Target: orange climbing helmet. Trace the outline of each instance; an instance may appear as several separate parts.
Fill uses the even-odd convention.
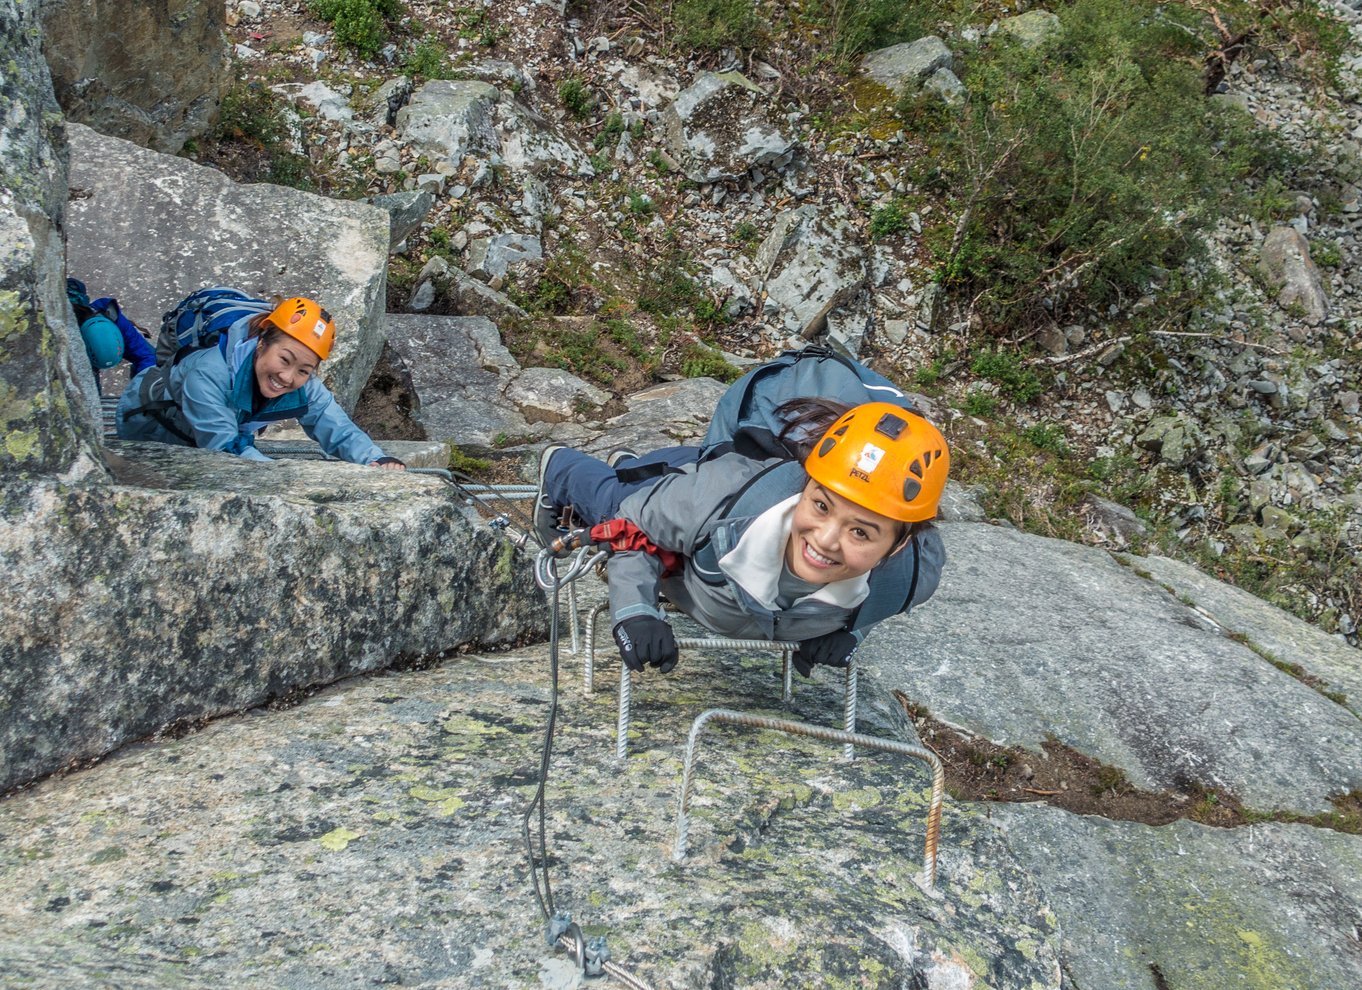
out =
[[[927,420],[890,403],[866,403],[847,411],[828,429],[805,461],[806,473],[825,488],[883,516],[907,523],[933,519],[948,475],[950,458],[947,443],[939,430]]]
[[[328,357],[335,340],[335,326],[331,315],[314,300],[303,297],[293,297],[279,304],[266,318],[271,325],[306,346],[324,360]]]

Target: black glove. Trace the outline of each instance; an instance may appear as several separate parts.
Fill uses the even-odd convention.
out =
[[[665,621],[649,616],[639,616],[627,617],[613,627],[613,634],[625,664],[634,672],[642,672],[645,663],[657,668],[663,673],[671,672],[678,660],[678,649],[672,629]]]
[[[842,668],[848,666],[852,654],[859,644],[855,637],[850,632],[839,630],[801,642],[793,657],[795,667],[803,677],[810,677],[814,664],[820,664]]]

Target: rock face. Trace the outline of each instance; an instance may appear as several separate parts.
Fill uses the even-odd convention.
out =
[[[10,61],[0,77],[0,241],[0,441],[0,476],[11,480],[20,475],[63,475],[76,478],[98,469],[97,417],[87,397],[93,394],[93,372],[75,331],[65,294],[61,238],[66,196],[66,151],[48,71],[38,46],[40,34],[35,5],[0,4],[0,41]]]
[[[1139,788],[1154,791],[1200,786],[1231,791],[1251,810],[1316,814],[1334,809],[1330,799],[1362,787],[1362,723],[1351,711],[1271,663],[1220,629],[1256,635],[1256,627],[1205,616],[1228,611],[1219,598],[1189,590],[1201,611],[1185,605],[1140,574],[1140,558],[1124,568],[1103,551],[989,526],[959,524],[942,527],[948,558],[938,591],[925,607],[877,626],[860,650],[868,679],[898,687],[940,719],[998,743],[1038,752],[1048,736],[1120,770]],[[1279,631],[1276,660],[1316,673],[1308,638],[1297,652]],[[999,574],[1020,575],[1017,580],[999,581]]]
[[[1347,708],[1362,719],[1362,670],[1357,651],[1338,636],[1332,636],[1286,612],[1241,589],[1214,579],[1191,565],[1158,555],[1121,557],[1130,566],[1150,574],[1152,579],[1213,616],[1218,625],[1234,636],[1241,637],[1258,652],[1273,660],[1298,666],[1329,689],[1342,694]]]
[[[1251,986],[1305,989],[1362,986],[1362,955],[1358,951],[1357,919],[1362,913],[1362,837],[1274,822],[1238,829],[1211,829],[1184,820],[1157,828],[1024,805],[1006,805],[992,809],[1016,852],[1046,891],[1066,940],[1065,969],[1076,987],[1124,988],[1195,987],[1199,990],[1228,990]]]
[[[231,456],[154,444],[114,445],[127,456],[122,485],[91,488],[46,484],[5,489],[0,521],[0,561],[8,580],[0,615],[5,637],[0,679],[0,791],[178,723],[242,709],[300,688],[383,667],[395,658],[429,655],[470,642],[505,643],[545,629],[546,611],[527,561],[465,513],[443,481],[334,463],[253,464]]]
[[[506,656],[464,655],[430,671],[350,682],[290,710],[227,719],[194,736],[113,759],[91,771],[47,782],[0,805],[0,834],[24,838],[0,844],[0,948],[9,977],[36,990],[100,983],[95,974],[115,973],[120,987],[166,984],[363,988],[379,982],[403,986],[480,988],[585,986],[550,948],[526,875],[520,819],[534,788],[549,690],[546,651],[541,645]],[[984,814],[953,806],[944,815],[935,892],[920,886],[930,773],[918,762],[863,750],[848,764],[831,744],[732,726],[706,735],[696,766],[688,856],[672,861],[680,758],[692,718],[717,699],[738,709],[828,725],[840,717],[840,682],[834,678],[799,685],[791,711],[780,705],[779,662],[766,654],[686,654],[674,675],[638,679],[634,753],[623,764],[613,759],[613,694],[561,693],[555,759],[546,803],[554,906],[608,942],[612,962],[652,986],[806,990],[994,987],[998,990],[1058,990],[1060,940],[1054,917]],[[137,983],[123,981],[125,958],[142,966]]]
[[[758,251],[755,261],[773,318],[778,318],[788,332],[810,339],[823,332],[834,309],[853,301],[867,283],[868,272],[865,252],[844,210],[822,210],[814,206],[803,206],[780,214]],[[853,345],[848,349],[855,354],[864,330],[843,338]]]
[[[219,0],[167,0],[155,4],[139,0],[42,0],[43,44],[59,103],[68,119],[85,124],[102,134],[119,137],[168,154],[176,154],[188,139],[204,133],[213,124],[221,96],[231,84],[231,69],[224,37],[225,5]]]
[[[668,147],[692,182],[707,183],[739,179],[755,168],[779,168],[791,162],[797,146],[768,114],[765,97],[761,89],[740,74],[702,72],[691,85],[680,93],[664,115]]]
[[[262,297],[308,295],[318,298],[335,317],[338,330],[335,350],[321,368],[322,379],[347,409],[352,408],[381,352],[390,220],[386,210],[267,184],[236,184],[215,170],[153,152],[74,124],[70,129],[72,156],[67,255],[68,271],[87,282],[92,293],[116,295],[130,316],[143,327],[158,328],[163,313],[194,289],[213,284],[231,285]]]

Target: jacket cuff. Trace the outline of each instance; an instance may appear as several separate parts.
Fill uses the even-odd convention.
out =
[[[664,612],[658,607],[639,602],[627,605],[612,614],[613,625],[636,616],[646,616],[665,621]]]

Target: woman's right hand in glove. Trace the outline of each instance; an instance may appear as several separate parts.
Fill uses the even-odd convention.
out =
[[[639,615],[622,620],[613,627],[613,634],[624,662],[631,671],[642,672],[645,664],[658,668],[662,673],[671,672],[678,660],[678,649],[672,629],[668,623],[655,617]]]

